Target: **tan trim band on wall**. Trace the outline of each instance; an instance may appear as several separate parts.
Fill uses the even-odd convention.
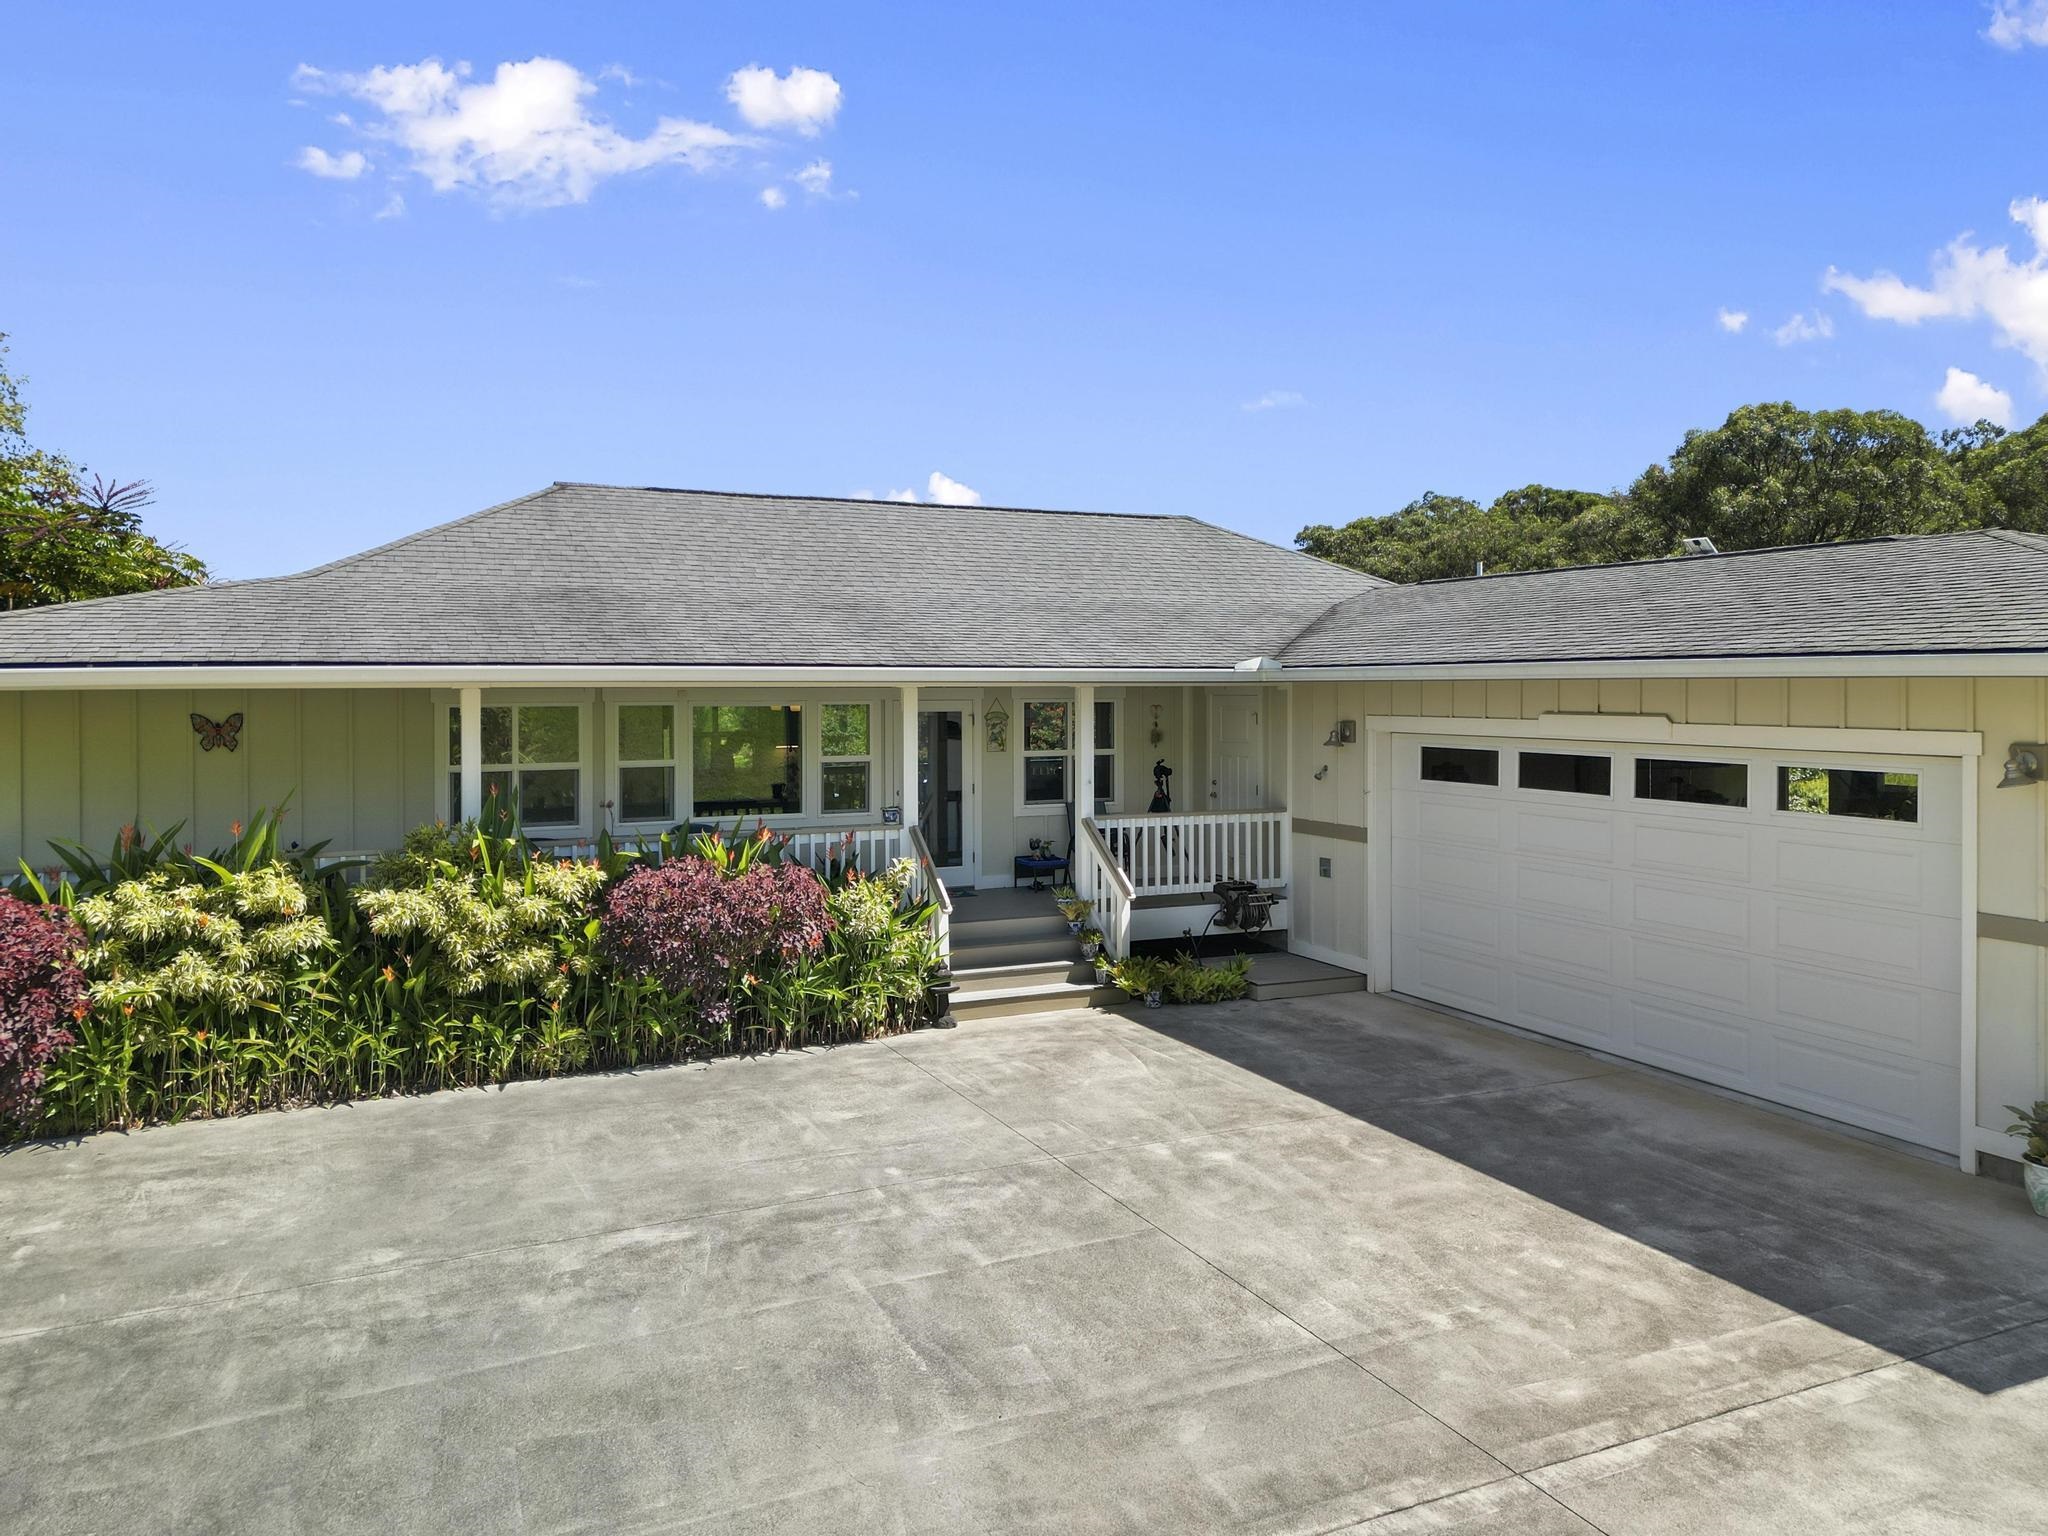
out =
[[[1292,824],[1295,835],[1309,836],[1363,843],[1367,841],[1367,829],[1363,826],[1295,818]]]
[[[1980,911],[1977,915],[1977,930],[1979,939],[1990,939],[2048,948],[2048,923]]]

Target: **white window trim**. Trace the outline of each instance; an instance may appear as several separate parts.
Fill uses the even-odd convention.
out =
[[[694,757],[694,711],[699,708],[797,706],[802,717],[800,795],[798,812],[745,817],[746,826],[762,823],[778,829],[880,825],[882,812],[871,802],[886,796],[880,778],[881,754],[877,744],[886,728],[885,704],[879,695],[823,690],[788,693],[726,693],[692,692],[679,702],[678,749],[678,820],[684,824],[706,821],[730,828],[730,820],[701,816],[695,810]],[[822,806],[822,705],[860,702],[869,707],[870,808],[865,812],[827,814],[815,808]],[[834,762],[863,760],[834,758]]]
[[[1094,756],[1113,759],[1113,787],[1116,793],[1106,796],[1102,794],[1099,779],[1094,786],[1096,800],[1107,800],[1108,814],[1120,814],[1125,808],[1124,800],[1126,711],[1122,694],[1099,690],[1094,702],[1099,709],[1106,706],[1111,712],[1113,745],[1106,749],[1102,746],[1099,729],[1095,734]]]
[[[1014,700],[1015,762],[1014,778],[1017,815],[1022,816],[1060,816],[1076,791],[1074,700],[1069,696],[1047,695],[1026,695],[1019,693]],[[1063,750],[1033,750],[1028,747],[1028,711],[1031,705],[1056,704],[1065,707],[1067,722],[1066,745]],[[1054,801],[1033,801],[1026,798],[1028,758],[1062,757],[1066,760],[1065,797]],[[1093,812],[1076,805],[1076,818]]]
[[[517,775],[523,770],[574,769],[578,775],[578,816],[576,822],[526,825],[522,817],[522,831],[538,841],[577,841],[593,836],[595,776],[593,772],[593,701],[588,694],[550,691],[483,696],[482,708],[508,708],[513,711],[514,760],[508,765],[484,765],[484,772],[509,772],[516,793]],[[517,713],[521,706],[573,706],[578,713],[579,760],[573,763],[520,764],[517,760]],[[437,706],[444,710],[443,728],[436,731],[440,768],[436,778],[436,801],[440,820],[452,825],[461,819],[459,805],[450,804],[449,777],[460,772],[460,765],[452,761],[453,732],[447,729],[450,716],[459,721],[459,701],[445,701]]]

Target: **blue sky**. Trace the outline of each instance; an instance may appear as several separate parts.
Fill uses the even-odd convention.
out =
[[[934,472],[994,503],[1190,513],[1284,543],[1305,523],[1390,511],[1427,489],[1486,497],[1527,481],[1608,488],[1748,400],[1898,408],[1940,426],[1950,368],[1952,406],[1983,399],[2023,423],[2048,410],[2048,280],[2033,239],[2048,178],[2027,128],[2048,84],[2048,5],[1952,3],[1753,5],[778,5],[208,7],[31,4],[12,13],[0,65],[0,324],[30,385],[32,436],[101,470],[158,484],[154,524],[233,576],[292,570],[564,478],[838,495],[932,490]],[[545,588],[550,551],[516,549],[506,567]],[[559,60],[504,82],[500,65]]]

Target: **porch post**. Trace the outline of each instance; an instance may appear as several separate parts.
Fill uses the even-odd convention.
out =
[[[481,688],[466,685],[459,690],[460,803],[456,820],[471,820],[480,817],[483,807],[483,776],[481,728]]]
[[[900,687],[901,733],[901,781],[899,801],[902,815],[902,846],[905,853],[909,852],[909,829],[917,824],[919,816],[918,735],[919,685],[905,684]]]
[[[1076,684],[1073,691],[1075,714],[1073,741],[1076,761],[1073,787],[1076,823],[1095,814],[1094,759],[1094,688],[1092,684]]]

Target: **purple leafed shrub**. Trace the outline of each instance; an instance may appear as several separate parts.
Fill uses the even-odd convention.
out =
[[[45,1064],[75,1039],[68,1028],[86,1012],[86,983],[75,959],[84,942],[78,928],[64,910],[32,905],[0,892],[0,1123],[32,1124],[38,1112]]]
[[[829,930],[823,883],[804,865],[755,863],[734,875],[705,857],[691,856],[635,871],[613,886],[605,898],[601,932],[607,952],[629,973],[657,981],[671,993],[692,998],[705,1021],[722,1027],[730,1017],[734,997],[754,971],[779,966],[819,950]]]

